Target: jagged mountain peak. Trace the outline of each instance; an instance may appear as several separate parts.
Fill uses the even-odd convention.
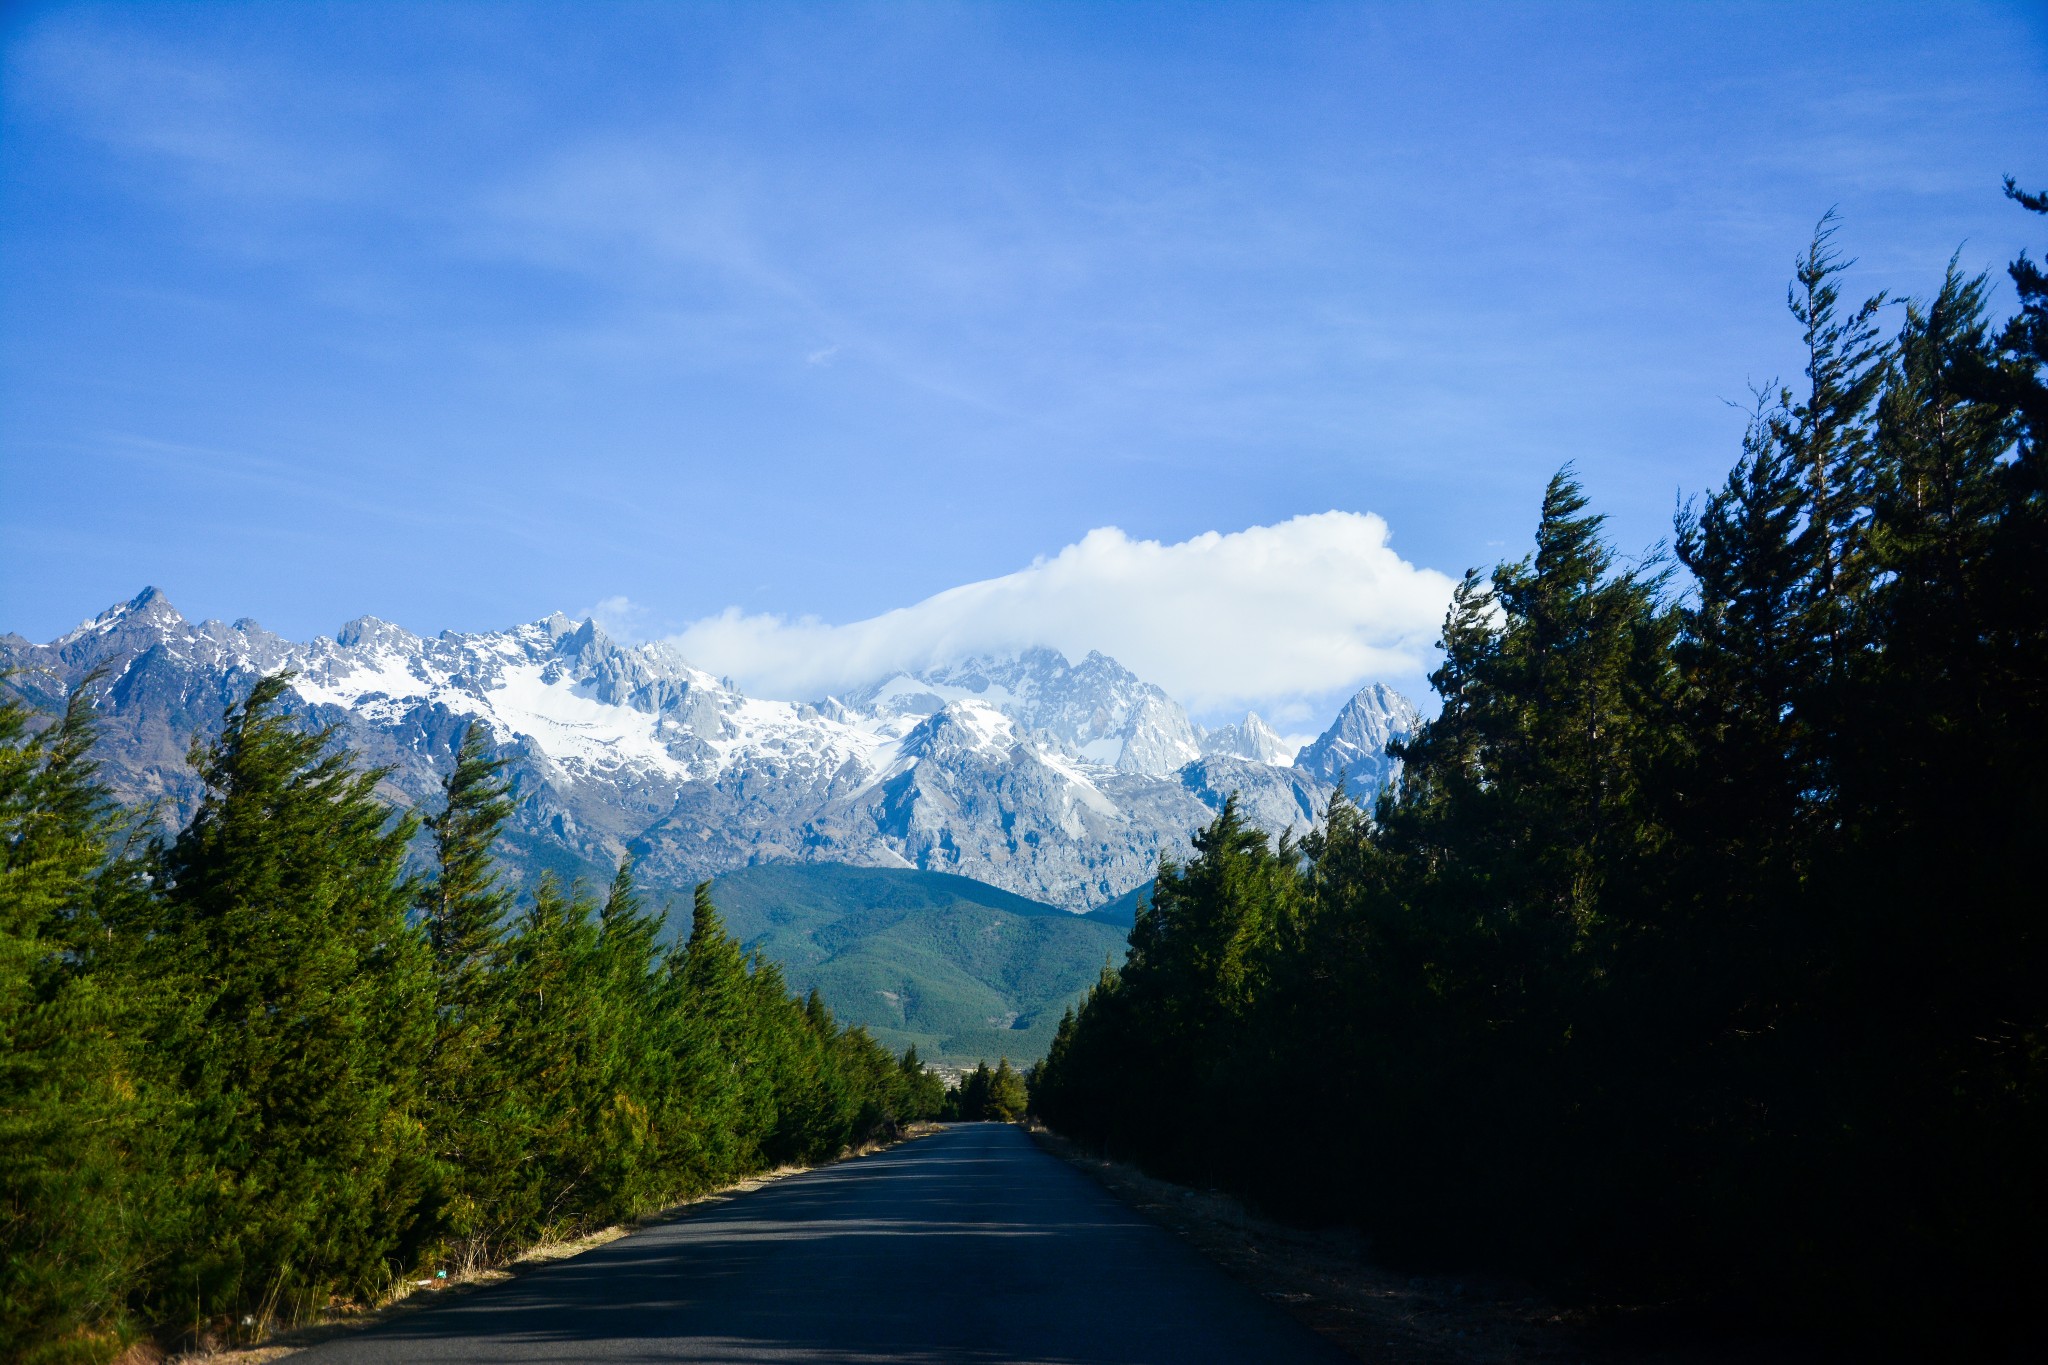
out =
[[[958,700],[949,702],[916,725],[901,741],[901,752],[909,756],[931,757],[968,752],[990,755],[1006,754],[1017,742],[1016,724],[1007,714],[987,703],[969,700]]]
[[[335,644],[347,649],[417,649],[422,643],[419,637],[399,626],[370,615],[363,615],[346,623],[336,632]],[[255,626],[255,622],[245,619],[236,623],[236,630]]]
[[[60,646],[87,637],[125,628],[172,629],[185,624],[185,620],[164,594],[154,586],[145,586],[133,599],[111,606],[93,618],[83,622],[56,642]]]
[[[1099,650],[1074,661],[1052,647],[977,655],[894,673],[843,698],[810,705],[755,698],[697,668],[664,643],[621,645],[594,623],[558,613],[500,631],[421,636],[370,615],[305,644],[284,640],[251,621],[189,623],[151,589],[49,646],[0,636],[0,667],[18,666],[50,706],[93,667],[106,664],[104,768],[123,800],[158,801],[179,819],[200,793],[184,757],[193,734],[210,735],[259,674],[292,669],[294,702],[322,723],[340,724],[367,763],[389,770],[383,789],[396,801],[432,803],[463,728],[484,724],[516,769],[522,797],[508,840],[526,866],[576,866],[599,876],[630,852],[647,876],[671,888],[752,862],[819,861],[946,870],[1081,910],[1149,878],[1161,855],[1186,856],[1189,838],[1232,792],[1271,829],[1310,822],[1340,769],[1356,792],[1378,785],[1356,770],[1385,756],[1372,744],[1413,709],[1386,688],[1362,690],[1300,766],[1289,766],[1270,727],[1257,716],[1200,737],[1175,699]]]
[[[1040,646],[1005,655],[979,654],[919,669],[900,671],[837,700],[854,712],[883,716],[927,715],[950,701],[975,700],[991,705],[1071,759],[1120,772],[1164,776],[1200,756],[1199,743],[1183,709],[1172,698],[1107,655],[1093,650],[1077,664],[1055,649]]]
[[[594,621],[588,620],[580,623],[566,614],[558,610],[533,624],[552,639],[557,641],[574,634],[584,626],[594,626]]]
[[[1412,736],[1421,723],[1419,713],[1407,698],[1378,682],[1362,688],[1344,704],[1330,728],[1302,751],[1295,764],[1326,785],[1342,783],[1353,798],[1369,805],[1382,787],[1397,777],[1400,764],[1387,753],[1388,743]]]
[[[1293,764],[1295,752],[1267,722],[1255,712],[1248,711],[1242,720],[1207,732],[1201,736],[1201,750],[1204,756],[1230,756],[1278,766]]]

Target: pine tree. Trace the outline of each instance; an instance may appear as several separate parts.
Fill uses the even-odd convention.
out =
[[[1853,1021],[1858,1041],[1827,1058],[1835,1096],[1834,1199],[1817,1213],[1852,1242],[1877,1234],[1856,1192],[1927,1153],[1942,1154],[1916,1183],[1917,1223],[1939,1262],[1972,1294],[2001,1283],[2014,1293],[2033,1252],[2024,1222],[1986,1212],[2048,1205],[2048,1177],[2012,1154],[2048,1141],[2041,1107],[2048,1085],[2029,1021],[2048,1022],[2048,953],[2042,945],[2033,847],[2048,803],[2044,655],[2028,658],[2010,608],[2014,577],[2039,587],[2048,556],[2008,558],[2026,521],[2025,501],[2015,502],[2024,412],[1974,395],[1966,377],[1994,371],[1999,362],[1983,307],[1987,280],[1964,275],[1952,261],[1937,295],[1907,305],[1879,414],[1875,483],[1868,541],[1875,580],[1862,606],[1859,649],[1843,703],[1835,831],[1825,872],[1840,926],[1816,1006],[1832,1020]]]
[[[1801,327],[1807,384],[1804,394],[1783,393],[1774,437],[1804,484],[1804,549],[1813,567],[1806,604],[1808,624],[1825,665],[1818,684],[1823,691],[1838,683],[1852,648],[1852,619],[1870,573],[1862,545],[1871,486],[1872,408],[1884,384],[1886,349],[1879,337],[1877,317],[1886,300],[1880,293],[1849,312],[1842,312],[1839,277],[1856,264],[1834,248],[1839,222],[1832,210],[1822,218],[1788,288],[1787,307]]]
[[[124,1022],[121,982],[98,970],[92,902],[108,860],[116,818],[86,756],[95,736],[90,693],[95,676],[73,690],[63,717],[38,724],[15,697],[0,694],[0,1354],[20,1361],[109,1359],[120,1350],[125,1332],[122,1310],[141,1246],[127,1210],[137,1199],[125,1157],[126,1140],[140,1117],[119,1040]]]
[[[1150,902],[1138,914],[1125,976],[1134,989],[1147,990],[1156,982],[1164,996],[1199,998],[1210,1007],[1201,1014],[1161,1024],[1199,1036],[1243,1016],[1260,985],[1261,950],[1286,912],[1294,847],[1285,840],[1273,848],[1266,833],[1245,820],[1233,793],[1210,825],[1193,837],[1198,857],[1186,866],[1163,864]]]
[[[1028,1107],[1028,1100],[1023,1079],[1004,1056],[989,1080],[986,1104],[986,1117],[997,1121],[1012,1122],[1022,1119]]]
[[[444,784],[443,811],[424,818],[435,851],[436,877],[421,889],[418,906],[435,962],[437,1012],[443,1021],[437,1051],[472,1048],[471,1035],[482,1022],[469,1017],[485,1010],[489,998],[488,977],[497,962],[511,896],[501,887],[491,854],[496,839],[512,812],[511,783],[503,777],[504,762],[490,756],[486,731],[474,724],[463,729],[453,769]]]
[[[598,1183],[604,1191],[602,1216],[625,1217],[655,1203],[665,1187],[656,1150],[654,1096],[663,1083],[656,1040],[657,967],[663,916],[646,914],[634,881],[630,859],[619,865],[599,915],[595,967],[598,989],[602,1087],[592,1121],[603,1135],[606,1157]]]
[[[1445,801],[1470,800],[1484,785],[1479,750],[1485,736],[1480,724],[1486,697],[1484,677],[1499,647],[1498,601],[1487,578],[1475,568],[1468,568],[1453,592],[1440,637],[1442,660],[1429,679],[1441,702],[1438,716],[1405,740],[1394,740],[1388,753],[1405,764],[1398,803],[1390,792],[1386,802],[1412,811],[1441,810]]]
[[[2018,472],[2034,466],[2033,488],[2039,490],[2039,462],[2048,456],[2042,445],[2048,438],[2048,360],[2048,271],[2022,251],[2007,269],[2020,306],[1999,335],[2001,355],[1991,363],[1977,363],[1966,353],[1957,357],[1956,387],[1969,399],[2000,405],[2018,415],[2025,432]],[[2048,191],[2033,193],[2022,190],[2012,176],[2004,180],[2005,196],[2029,212],[2048,215]]]
[[[264,1323],[279,1311],[304,1312],[331,1291],[365,1296],[383,1286],[389,1261],[406,1257],[425,1171],[424,1135],[415,1111],[418,1060],[432,1037],[431,997],[424,944],[405,916],[415,891],[401,871],[414,822],[392,814],[374,795],[381,772],[360,770],[330,730],[305,732],[280,711],[289,675],[274,675],[228,712],[220,739],[193,752],[206,792],[192,823],[156,859],[161,904],[141,954],[148,987],[163,1007],[150,1036],[154,1056],[182,1096],[154,1154],[180,1188],[172,1257],[161,1270],[156,1300],[168,1312],[251,1313]]]
[[[549,874],[542,874],[508,941],[502,1046],[509,1094],[507,1121],[516,1133],[517,1164],[507,1185],[491,1202],[498,1240],[519,1244],[552,1231],[576,1230],[594,1202],[602,1202],[597,1174],[603,1162],[603,1139],[592,1127],[605,1089],[602,1007],[603,983],[597,969],[598,937],[593,904],[581,885],[565,889]]]
[[[945,1087],[941,1078],[926,1067],[919,1057],[915,1045],[907,1046],[898,1063],[898,1068],[903,1099],[899,1112],[906,1121],[936,1119],[943,1108]]]
[[[1888,1351],[2003,1358],[2039,1324],[2009,1325],[2041,1273],[2040,1213],[2048,1207],[2048,936],[2041,932],[2037,844],[2048,806],[2048,487],[2041,462],[2048,277],[2023,256],[2012,268],[2022,312],[1999,332],[1983,316],[1984,281],[1951,268],[1934,298],[1906,304],[1895,344],[1878,339],[1878,301],[1845,312],[1830,215],[1802,260],[1790,301],[1806,347],[1806,391],[1762,403],[1728,481],[1678,518],[1676,554],[1693,579],[1675,601],[1658,566],[1618,566],[1568,468],[1547,489],[1532,556],[1460,583],[1444,626],[1440,714],[1397,750],[1406,770],[1369,819],[1341,795],[1268,884],[1253,840],[1207,836],[1186,868],[1166,867],[1122,971],[1106,971],[1030,1075],[1033,1111],[1064,1133],[1167,1174],[1227,1184],[1275,1210],[1357,1218],[1391,1255],[1585,1266],[1623,1293],[1767,1305]],[[972,1075],[956,1091],[962,1116],[986,1106],[992,1076]],[[2048,213],[2048,198],[2007,187],[2025,209]]]
[[[1711,756],[1713,789],[1695,794],[1695,803],[1712,805],[1705,818],[1746,822],[1765,838],[1791,838],[1808,823],[1801,809],[1816,784],[1809,724],[1800,706],[1802,681],[1811,671],[1813,642],[1802,613],[1812,571],[1802,537],[1806,486],[1775,436],[1780,419],[1761,411],[1749,423],[1742,460],[1700,511],[1689,509],[1677,519],[1676,555],[1694,579],[1693,602],[1681,610],[1677,659],[1688,683],[1689,728]]]
[[[708,1019],[697,1009],[684,974],[688,945],[672,944],[664,954],[650,987],[649,1021],[645,1040],[655,1081],[650,1100],[650,1128],[656,1136],[658,1179],[662,1190],[672,1198],[702,1192],[718,1182],[717,1154],[728,1146],[726,1136],[717,1124],[721,1114],[710,1100],[727,1080]]]
[[[1810,486],[1782,445],[1783,415],[1760,410],[1749,424],[1742,457],[1721,488],[1677,519],[1676,554],[1694,578],[1690,601],[1681,606],[1673,658],[1682,681],[1676,710],[1685,738],[1656,772],[1658,820],[1675,833],[1670,857],[1658,874],[1668,907],[1659,940],[1637,945],[1649,958],[1635,963],[1644,990],[1661,1000],[1693,1047],[1751,1051],[1794,1048],[1792,1015],[1808,999],[1823,951],[1821,914],[1803,893],[1828,813],[1826,795],[1833,769],[1811,683],[1830,666],[1811,628],[1810,610],[1816,570],[1806,524]]]
[[[1384,811],[1389,852],[1407,860],[1419,883],[1405,892],[1440,937],[1422,956],[1433,963],[1439,997],[1467,996],[1473,1024],[1502,1042],[1548,1054],[1571,1027],[1601,973],[1610,876],[1641,845],[1647,772],[1665,738],[1671,622],[1658,608],[1659,575],[1618,570],[1569,468],[1554,476],[1546,491],[1532,557],[1496,569],[1488,592],[1469,574],[1446,620],[1443,715],[1402,749],[1409,765],[1401,801]],[[1502,1064],[1515,1074],[1533,1076],[1535,1063],[1526,1055]]]
[[[444,808],[423,821],[432,837],[436,876],[421,889],[416,905],[432,957],[436,1034],[422,1066],[423,1114],[438,1167],[438,1217],[447,1234],[468,1247],[468,1260],[484,1250],[474,1241],[483,1233],[500,1173],[518,1164],[521,1154],[507,1142],[514,1135],[502,1112],[507,1082],[496,1057],[503,1027],[501,980],[504,926],[513,898],[501,885],[491,857],[495,840],[512,811],[511,784],[502,777],[503,762],[490,756],[485,730],[473,724],[462,732],[453,769],[444,783]]]
[[[852,1140],[855,1121],[863,1102],[859,1070],[864,1060],[859,1042],[866,1035],[842,1033],[821,993],[814,988],[805,998],[802,1011],[803,1028],[793,1034],[793,1062],[789,1082],[777,1089],[782,1098],[778,1107],[795,1136],[787,1150],[804,1153],[809,1160],[830,1159]]]
[[[712,900],[710,882],[698,884],[693,901],[691,931],[679,964],[680,1007],[696,1021],[704,1063],[692,1094],[692,1126],[712,1180],[723,1180],[758,1167],[761,1142],[772,1122],[772,1114],[763,1114],[758,1089],[762,1076],[751,1074],[758,1050],[753,996],[745,958],[738,943],[728,935]]]
[[[1509,858],[1524,882],[1528,908],[1574,939],[1585,936],[1598,912],[1603,866],[1620,841],[1628,840],[1641,777],[1640,761],[1661,686],[1670,625],[1657,613],[1657,577],[1615,572],[1611,552],[1601,540],[1602,517],[1586,512],[1587,501],[1568,467],[1546,489],[1533,557],[1495,572],[1496,593],[1507,624],[1485,680],[1494,710],[1481,763],[1511,805],[1501,837],[1525,841],[1530,856]]]
[[[1128,1075],[1136,1057],[1120,987],[1120,973],[1107,964],[1077,1007],[1065,1013],[1046,1058],[1035,1069],[1028,1098],[1033,1112],[1066,1135],[1104,1151],[1131,1155]],[[949,1103],[957,1108],[957,1098],[949,1093]]]
[[[988,1119],[988,1104],[993,1074],[982,1060],[973,1072],[965,1074],[949,1094],[949,1116],[963,1122],[980,1122]]]
[[[745,1024],[742,1036],[739,1105],[745,1131],[755,1136],[758,1163],[770,1167],[803,1163],[835,1155],[840,1143],[834,1138],[833,1083],[825,1074],[827,1044],[815,1031],[804,1003],[793,998],[779,967],[755,954],[744,954],[743,998]],[[819,1001],[826,1028],[831,1024]]]

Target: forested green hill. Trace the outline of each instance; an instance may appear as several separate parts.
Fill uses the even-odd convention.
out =
[[[1152,880],[1147,882],[1088,912],[1086,918],[1117,927],[1126,934],[1134,927],[1137,913],[1141,906],[1149,904],[1155,884]]]
[[[1082,916],[962,876],[911,869],[864,868],[840,864],[765,864],[715,878],[714,896],[736,939],[778,965],[800,993],[816,988],[846,1024],[861,1025],[894,1050],[914,1045],[927,1061],[966,1065],[1007,1056],[1020,1066],[1044,1056],[1060,1013],[1094,983],[1105,963],[1122,962],[1139,897],[1149,895],[1150,882]],[[513,884],[530,888],[544,872],[566,883],[603,884],[611,873],[539,841],[521,839],[515,833],[500,837],[498,856]],[[686,932],[692,886],[650,881],[643,886],[651,904],[672,906],[667,933]]]
[[[914,1045],[926,1060],[967,1063],[1006,1056],[1019,1063],[1043,1056],[1061,1012],[1093,984],[1105,963],[1123,959],[1127,929],[1110,917],[1078,916],[964,877],[906,869],[877,869],[828,864],[774,864],[749,868],[715,879],[713,894],[736,938],[778,964],[798,992],[818,989],[844,1023],[861,1025],[892,1050]]]

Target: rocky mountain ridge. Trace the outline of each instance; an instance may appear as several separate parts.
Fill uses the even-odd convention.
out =
[[[1384,745],[1415,726],[1414,707],[1384,687],[1362,690],[1298,762],[1258,716],[1206,733],[1164,692],[1098,652],[1075,663],[1047,648],[893,674],[844,696],[806,703],[753,699],[660,644],[618,645],[593,623],[557,615],[505,631],[426,638],[368,616],[307,644],[285,640],[252,621],[188,623],[159,592],[149,589],[47,645],[0,635],[0,667],[18,669],[12,684],[46,706],[99,667],[104,775],[124,801],[160,803],[166,819],[182,818],[200,794],[185,758],[191,735],[215,733],[223,713],[260,675],[291,668],[298,705],[310,719],[339,726],[369,761],[388,768],[392,800],[431,800],[464,725],[487,724],[521,782],[509,846],[516,864],[603,873],[629,853],[645,878],[680,885],[735,868],[770,862],[827,862],[951,872],[1077,911],[1139,886],[1235,793],[1250,817],[1271,830],[1310,824],[1340,777],[1354,794],[1370,793],[1395,772]]]

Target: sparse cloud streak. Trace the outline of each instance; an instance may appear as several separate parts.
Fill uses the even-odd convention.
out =
[[[1521,554],[1548,474],[1572,460],[1625,552],[1668,536],[1673,501],[1718,484],[1740,448],[1741,418],[1721,398],[1802,364],[1781,300],[1792,257],[1823,208],[1840,206],[1858,294],[1923,292],[1959,244],[2007,311],[2003,269],[2033,229],[1997,188],[2048,127],[2040,6],[1981,6],[1966,25],[1927,7],[1774,6],[1734,24],[1712,6],[1616,6],[1565,17],[1502,8],[1485,24],[1426,6],[1183,7],[1170,35],[1115,6],[473,6],[14,5],[0,28],[0,419],[0,626],[42,639],[153,582],[188,610],[310,635],[368,610],[423,632],[481,629],[626,591],[641,639],[682,622],[796,693],[826,686],[865,651],[906,658],[943,636],[1102,649],[1196,694],[1261,696],[1260,669],[1299,662],[1317,679],[1412,669],[1431,635],[1338,617],[1306,636],[1235,620],[1263,579],[1220,582],[1214,622],[1157,583],[1092,602],[1073,576],[1226,562],[1265,536],[1305,545],[1320,507],[1373,508],[1397,529],[1406,559],[1452,571]],[[1233,651],[1215,685],[1192,681],[1154,615]],[[1299,720],[1328,721],[1327,692]]]

